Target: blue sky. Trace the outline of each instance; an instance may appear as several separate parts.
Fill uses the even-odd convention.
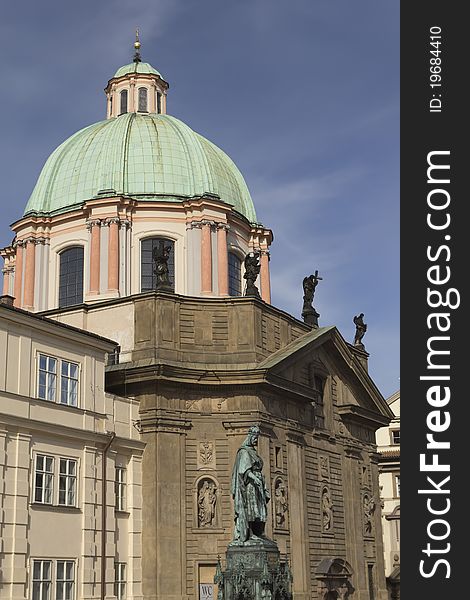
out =
[[[158,69],[170,84],[168,111],[225,150],[239,166],[250,188],[260,221],[275,231],[271,257],[273,304],[300,318],[303,277],[318,269],[324,278],[317,288],[315,299],[321,325],[336,324],[347,341],[354,339],[353,315],[363,312],[369,329],[363,340],[370,355],[370,372],[385,397],[399,388],[399,1],[388,0],[111,0],[70,2],[19,0],[2,6],[0,41],[3,80],[0,107],[3,118],[0,142],[1,212],[0,247],[12,241],[9,224],[20,217],[46,158],[58,144],[80,128],[105,118],[104,86],[118,67],[131,61],[134,28],[140,26],[143,59]]]

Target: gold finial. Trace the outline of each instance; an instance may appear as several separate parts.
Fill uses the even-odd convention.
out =
[[[140,49],[141,45],[139,37],[140,35],[139,28],[136,28],[136,39],[134,43],[135,52],[133,60],[133,62],[137,62],[135,63],[141,62]]]
[[[136,38],[136,39],[134,43],[134,48],[137,50],[139,50],[141,46],[141,44],[139,38],[139,28],[136,28],[136,34],[135,32]]]

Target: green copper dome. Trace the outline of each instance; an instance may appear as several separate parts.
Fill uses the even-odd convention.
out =
[[[189,197],[200,196],[206,193],[218,195],[221,200],[231,205],[251,222],[256,222],[256,214],[250,194],[242,175],[234,163],[223,151],[179,120],[169,115],[128,113],[118,117],[98,122],[79,131],[66,140],[51,154],[44,167],[26,207],[24,214],[39,213],[59,213],[75,209],[85,201],[103,193],[138,197],[141,201],[159,199],[177,202]]]
[[[133,73],[152,74],[159,75],[163,79],[162,75],[153,67],[148,63],[138,62],[134,62],[127,65],[120,67],[116,72],[112,78],[117,78],[125,75]]]

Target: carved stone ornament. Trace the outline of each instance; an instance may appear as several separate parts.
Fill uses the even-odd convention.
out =
[[[197,499],[197,517],[198,527],[202,528],[215,526],[217,505],[217,493],[218,491],[216,482],[210,478],[203,478],[198,482]]]
[[[322,491],[321,503],[322,517],[322,531],[326,533],[331,533],[333,530],[333,503],[331,499],[331,495],[329,489],[325,486]]]
[[[363,499],[364,528],[364,535],[372,535],[373,531],[373,517],[376,507],[375,499],[368,494],[364,494]]]
[[[273,502],[275,517],[275,524],[277,528],[287,528],[288,505],[287,492],[284,482],[281,478],[277,478],[275,482],[274,491],[274,504]]]
[[[320,480],[325,481],[329,481],[330,479],[329,456],[319,455],[319,476]]]
[[[203,441],[199,443],[198,458],[200,463],[204,467],[208,467],[213,466],[214,460],[214,441]]]

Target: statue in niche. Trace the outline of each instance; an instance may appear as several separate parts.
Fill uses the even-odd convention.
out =
[[[287,493],[284,482],[280,479],[277,479],[275,486],[274,494],[275,516],[276,527],[282,527],[286,525],[286,517],[288,509]]]
[[[365,534],[371,534],[373,527],[373,515],[375,511],[376,506],[374,498],[370,497],[366,494],[363,501],[364,521],[364,528]]]
[[[245,296],[257,297],[260,298],[259,291],[255,284],[255,282],[260,272],[260,266],[259,262],[260,252],[256,250],[255,252],[247,254],[245,258],[244,263],[245,270],[244,277],[246,280],[246,287]]]
[[[171,251],[171,246],[169,245],[165,246],[164,242],[160,240],[157,246],[153,249],[152,254],[154,265],[154,274],[156,278],[155,289],[158,291],[172,291],[172,287],[169,276],[169,270],[168,263]]]
[[[318,270],[316,270],[314,274],[304,277],[303,282],[303,292],[304,290],[302,315],[304,322],[315,327],[318,327],[318,322],[319,314],[313,306],[314,293],[318,283],[323,278],[318,276]]]
[[[322,494],[322,527],[325,532],[331,531],[333,523],[333,505],[328,488],[324,488]]]
[[[216,485],[212,480],[206,479],[202,481],[202,483],[198,495],[198,523],[199,527],[205,527],[213,525],[215,519],[215,515],[217,496],[217,490]]]
[[[353,321],[356,326],[356,330],[354,340],[354,346],[358,347],[359,349],[364,350],[365,348],[364,343],[363,345],[362,340],[367,330],[367,324],[363,322],[364,313],[358,314],[360,315],[354,316]]]
[[[234,500],[235,523],[233,544],[242,545],[251,541],[256,542],[269,539],[263,534],[267,518],[267,504],[270,499],[270,493],[266,486],[264,477],[262,472],[263,462],[257,451],[258,439],[260,432],[259,427],[253,425],[249,430],[246,438],[237,453],[232,473],[231,493]]]

